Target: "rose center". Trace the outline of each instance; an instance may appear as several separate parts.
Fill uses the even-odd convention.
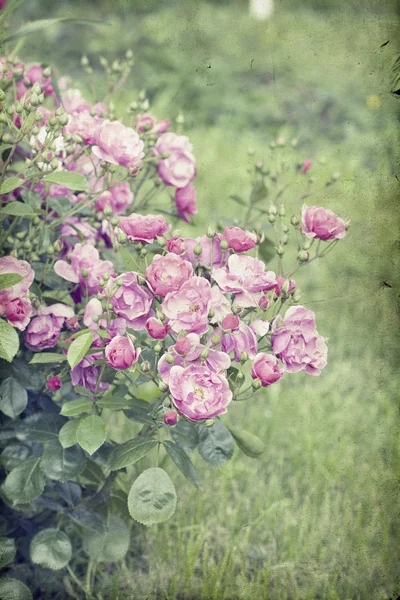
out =
[[[189,307],[190,312],[197,312],[199,309],[200,308],[199,305],[193,304]]]

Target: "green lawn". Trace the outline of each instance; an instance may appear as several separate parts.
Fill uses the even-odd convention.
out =
[[[231,193],[246,192],[246,171],[257,157],[275,161],[268,144],[278,135],[299,138],[298,156],[325,159],[322,173],[341,172],[341,179],[329,189],[323,189],[313,200],[351,219],[350,234],[336,252],[300,271],[298,279],[305,305],[316,311],[319,331],[329,338],[329,364],[320,377],[290,376],[252,400],[233,406],[226,418],[264,439],[267,449],[261,460],[252,460],[237,451],[230,465],[214,471],[193,457],[204,479],[204,494],[195,490],[166,462],[180,495],[177,511],[169,523],[148,529],[133,524],[132,549],[124,566],[98,571],[97,588],[104,600],[121,598],[206,599],[375,599],[389,600],[400,593],[398,504],[399,450],[396,360],[398,317],[395,308],[399,293],[396,198],[396,99],[390,93],[391,68],[396,55],[395,17],[388,11],[348,13],[343,6],[338,12],[316,13],[306,9],[278,10],[275,19],[266,25],[249,21],[244,8],[180,2],[143,16],[129,12],[122,23],[115,12],[107,16],[108,28],[86,31],[78,43],[68,27],[46,31],[40,45],[31,40],[21,51],[22,58],[54,59],[63,73],[77,67],[81,54],[87,52],[93,61],[97,53],[118,53],[132,46],[136,57],[137,69],[124,89],[121,107],[135,98],[137,89],[147,88],[159,118],[184,112],[198,162],[199,214],[194,225],[197,234],[211,221],[237,215],[238,206],[228,199]],[[71,3],[57,14],[90,14],[90,9]],[[289,192],[286,200],[289,217],[294,201]],[[255,149],[255,157],[248,157],[247,147]]]

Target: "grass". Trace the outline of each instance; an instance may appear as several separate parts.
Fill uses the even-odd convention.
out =
[[[373,12],[352,13],[342,9],[327,15],[304,9],[280,11],[268,25],[250,22],[238,6],[212,6],[202,3],[173,3],[147,15],[127,14],[123,26],[116,13],[107,14],[109,29],[76,42],[73,31],[46,30],[40,45],[30,40],[21,54],[45,60],[59,40],[56,60],[64,73],[77,63],[82,53],[121,52],[132,45],[137,59],[136,75],[123,91],[121,107],[136,97],[131,86],[147,87],[158,117],[184,111],[198,161],[199,212],[194,231],[201,233],[210,220],[236,216],[238,206],[228,200],[231,193],[246,190],[246,169],[258,158],[270,159],[269,143],[277,134],[299,138],[299,156],[326,159],[325,174],[340,170],[341,180],[318,197],[318,202],[351,219],[351,233],[333,254],[301,271],[298,278],[305,304],[316,311],[319,330],[329,338],[329,364],[319,379],[301,375],[288,377],[259,396],[230,410],[228,419],[255,433],[266,442],[266,452],[260,460],[253,460],[237,452],[228,466],[213,471],[194,456],[194,461],[203,476],[205,493],[192,489],[167,462],[179,494],[178,510],[170,522],[146,530],[134,523],[131,550],[124,565],[98,571],[96,588],[103,599],[140,598],[200,600],[267,599],[386,600],[400,593],[398,504],[399,450],[396,361],[398,317],[398,249],[396,245],[395,118],[398,102],[390,95],[391,67],[396,53],[395,16],[384,10],[378,20]],[[84,14],[88,5],[60,7],[59,14]],[[375,109],[367,101],[368,96],[376,96]],[[246,153],[249,145],[256,151],[253,158]],[[287,197],[288,212],[293,198]]]

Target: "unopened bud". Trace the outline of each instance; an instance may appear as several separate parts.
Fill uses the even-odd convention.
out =
[[[171,426],[175,426],[178,420],[178,414],[174,411],[167,411],[164,416],[164,423],[167,425]]]
[[[208,348],[205,348],[201,353],[201,358],[204,359],[204,360],[208,358],[209,354],[209,352]]]
[[[115,227],[116,226],[119,224],[120,218],[120,217],[116,215],[117,216],[112,217],[110,221],[111,225]]]
[[[18,102],[16,104],[15,110],[17,114],[22,114],[23,110],[23,106]]]
[[[220,243],[221,250],[225,251],[226,250],[229,248],[229,245],[227,240],[223,239]]]
[[[182,113],[181,114],[180,112],[176,118],[176,123],[181,124],[183,124],[185,121],[185,119]]]
[[[55,158],[53,159],[52,159],[50,163],[50,167],[54,170],[58,168],[59,166],[59,161]]]
[[[11,106],[8,106],[6,110],[8,115],[11,116],[13,116],[15,111],[15,109],[14,105],[9,105]]]
[[[218,345],[221,341],[221,337],[217,335],[214,335],[211,339],[212,344],[214,345]]]
[[[89,65],[89,61],[86,55],[83,55],[81,59],[81,64],[84,68],[85,67]]]
[[[124,232],[120,230],[118,233],[117,238],[117,240],[119,244],[124,245],[127,241],[127,236]]]
[[[244,380],[244,375],[240,370],[237,374],[236,378],[237,382],[238,380],[239,382]]]
[[[297,303],[300,301],[301,297],[300,291],[296,289],[292,297],[294,302]]]
[[[53,116],[48,119],[48,125],[49,123],[50,127],[54,127],[56,126],[58,122],[58,118],[54,116]]]
[[[166,243],[165,239],[163,237],[159,236],[157,236],[157,242],[160,247],[165,247]]]
[[[30,104],[32,107],[36,107],[39,105],[39,101],[38,96],[36,93],[32,93],[32,94],[30,97]]]
[[[99,291],[97,294],[97,299],[101,301],[102,299],[103,301],[103,294]]]
[[[214,425],[215,421],[215,419],[206,419],[204,423],[204,424],[206,427],[210,427]]]
[[[112,216],[113,212],[113,211],[110,205],[108,204],[107,203],[104,207],[103,211],[105,216],[108,217]]]
[[[307,251],[301,250],[298,254],[297,259],[298,257],[299,262],[301,262],[303,263],[308,261],[309,259],[309,254]]]
[[[6,96],[5,95],[4,91],[2,90],[0,90],[0,102],[3,102]]]
[[[195,256],[199,256],[202,252],[202,248],[201,244],[197,244],[194,248],[193,253],[194,251]]]
[[[59,121],[60,125],[64,127],[65,126],[68,124],[69,118],[67,114],[65,113],[59,117]]]
[[[140,252],[140,256],[144,258],[147,254],[147,252],[146,248],[142,248],[142,250]]]
[[[43,71],[44,78],[45,77],[50,77],[51,75],[51,67],[46,67]]]
[[[165,357],[167,363],[171,365],[174,364],[174,357],[170,354],[166,354]]]
[[[87,279],[88,275],[88,273],[87,269],[83,268],[82,267],[81,274],[83,278],[83,279]]]
[[[241,352],[240,359],[241,363],[245,363],[248,359],[248,354],[245,350]]]
[[[211,239],[216,236],[216,231],[214,227],[210,226],[209,226],[207,230],[207,237]]]
[[[289,228],[285,225],[283,225],[282,228],[283,233],[285,234],[289,233]]]
[[[141,365],[141,369],[143,372],[147,372],[151,370],[151,366],[149,362],[150,361],[143,361]]]
[[[46,252],[49,256],[50,255],[54,254],[55,250],[53,246],[51,245],[50,244],[46,250]]]
[[[168,386],[162,381],[161,380],[158,384],[158,387],[161,392],[166,392],[168,390]]]
[[[283,205],[281,205],[279,209],[279,215],[280,217],[284,217],[286,215],[286,211]]]
[[[308,239],[310,238],[306,238],[303,243],[302,248],[304,250],[309,250],[312,244],[312,242],[313,240]]]
[[[282,236],[282,240],[281,240],[283,245],[287,245],[289,240],[289,236],[286,234]]]
[[[158,343],[154,346],[154,350],[155,354],[160,354],[160,353],[162,350],[162,345]]]
[[[278,211],[277,210],[276,206],[272,203],[271,203],[268,210],[268,214],[271,215],[276,215]]]
[[[262,385],[260,379],[258,378],[253,380],[252,385],[253,389],[256,390],[260,389]]]
[[[208,318],[211,319],[215,316],[215,310],[212,308],[211,307],[208,313]]]
[[[278,256],[282,257],[284,255],[285,251],[284,247],[283,246],[279,246],[276,248],[276,252]]]
[[[294,215],[293,215],[290,220],[291,224],[295,227],[297,227],[299,225],[300,221],[298,217]]]
[[[281,288],[281,290],[284,294],[288,294],[290,287],[290,283],[287,279],[283,284]]]
[[[268,220],[271,224],[275,223],[276,219],[276,216],[272,214],[269,214],[268,216]]]

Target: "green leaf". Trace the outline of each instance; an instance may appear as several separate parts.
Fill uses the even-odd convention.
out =
[[[0,537],[0,568],[2,568],[13,561],[16,553],[16,547],[14,539],[5,537]]]
[[[42,296],[46,299],[53,300],[57,302],[61,302],[69,306],[74,307],[74,302],[71,296],[67,290],[49,290],[43,292]]]
[[[42,180],[44,182],[57,184],[72,190],[80,190],[84,191],[88,190],[88,183],[86,179],[82,174],[71,171],[57,171],[44,176]]]
[[[8,323],[2,319],[0,319],[0,358],[4,359],[10,363],[14,357],[17,353],[19,349],[19,338],[17,333],[15,329]]]
[[[83,540],[83,547],[90,559],[96,562],[115,562],[123,559],[129,549],[130,541],[130,533],[127,525],[118,515],[110,515],[108,519],[108,524],[107,531],[102,533],[91,531],[86,531]]]
[[[29,589],[25,584],[18,580],[11,578],[5,577],[0,580],[0,596],[1,600],[32,600],[32,595]]]
[[[25,36],[61,23],[71,22],[76,24],[85,25],[104,25],[104,21],[99,21],[87,19],[71,18],[57,18],[38,20],[26,23],[16,31],[10,35],[0,40],[0,46],[6,42]]]
[[[16,379],[9,377],[4,380],[0,386],[0,410],[10,418],[14,419],[25,410],[28,402],[28,396],[27,392]]]
[[[56,483],[54,487],[55,491],[59,493],[62,499],[70,505],[74,505],[79,503],[81,499],[82,491],[80,485],[74,482],[68,481],[63,483]]]
[[[129,399],[127,399],[115,396],[108,396],[101,398],[97,401],[97,405],[99,408],[112,410],[116,411],[125,409],[129,408]]]
[[[203,425],[198,425],[200,441],[198,448],[200,454],[205,461],[213,466],[221,466],[227,462],[232,457],[234,450],[234,444],[232,435],[219,419],[210,427],[206,427]]]
[[[265,450],[265,446],[263,442],[256,436],[251,433],[237,428],[230,425],[229,424],[228,428],[232,435],[236,443],[241,450],[248,456],[252,458],[258,458]]]
[[[107,526],[105,520],[101,515],[94,511],[89,509],[82,505],[80,505],[71,512],[69,514],[72,519],[84,527],[98,533],[105,533],[107,530]]]
[[[91,330],[89,330],[81,335],[72,342],[68,350],[67,357],[68,361],[72,370],[84,357],[86,353],[89,349],[93,341],[93,334]]]
[[[6,446],[2,452],[0,458],[0,463],[4,466],[6,470],[10,471],[16,467],[20,464],[30,456],[30,449],[26,445],[17,443],[13,443]]]
[[[41,468],[45,475],[50,479],[63,482],[74,478],[82,472],[86,463],[86,459],[84,454],[81,449],[77,446],[70,448],[63,448],[61,444],[57,441],[50,444],[46,447],[41,462]]]
[[[0,275],[0,291],[11,287],[19,283],[24,277],[16,273],[6,273]]]
[[[77,440],[79,445],[91,455],[102,446],[105,440],[105,424],[102,418],[97,415],[89,415],[89,416],[82,418],[79,423],[77,430]]]
[[[201,489],[200,479],[199,475],[185,451],[181,449],[178,445],[170,441],[164,441],[164,446],[168,454],[178,468],[188,480],[197,488]]]
[[[24,181],[24,180],[18,177],[11,177],[7,179],[6,179],[1,186],[0,190],[0,194],[6,194],[23,185]]]
[[[150,438],[134,438],[114,448],[109,457],[108,461],[108,465],[111,470],[116,470],[121,469],[131,464],[133,464],[142,458],[157,445],[157,441]]]
[[[64,421],[57,413],[44,413],[42,412],[33,414],[21,421],[19,428],[20,431],[19,438],[28,441],[45,443],[57,440],[58,438],[58,432]]]
[[[183,420],[180,420],[175,427],[171,428],[170,432],[176,444],[181,448],[186,451],[192,451],[196,449],[198,445],[200,440],[198,431],[195,423]]]
[[[169,476],[163,469],[157,467],[145,470],[135,481],[130,490],[128,498],[128,508],[132,518],[141,523],[148,526],[168,520],[175,511],[177,499],[175,488]]]
[[[43,352],[41,353],[36,353],[28,364],[44,364],[59,363],[67,360],[67,356],[65,355],[49,352]]]
[[[147,402],[138,398],[129,398],[129,410],[124,410],[125,415],[130,419],[137,422],[145,424],[154,424],[154,420],[151,416],[151,412],[153,407]]]
[[[127,271],[132,271],[136,272],[138,270],[138,266],[132,255],[126,247],[122,246],[119,248],[119,252],[123,260],[125,269]]]
[[[87,397],[93,397],[93,392],[87,388],[78,385],[74,387],[74,390],[76,394]]]
[[[43,491],[45,484],[45,478],[40,468],[40,456],[33,458],[29,458],[11,471],[6,478],[2,488],[6,496],[12,501],[14,505],[19,504],[25,504],[30,502],[37,498]]]
[[[21,203],[23,202],[14,201],[8,203],[0,209],[0,214],[3,214],[12,216],[32,218],[36,216],[36,212],[32,208],[32,207],[27,204]]]
[[[64,403],[61,409],[61,415],[68,417],[75,416],[85,412],[90,413],[93,407],[93,401],[85,398],[75,400]]]
[[[79,420],[70,420],[60,429],[59,434],[59,441],[62,447],[67,448],[71,447],[77,444],[76,431],[79,424]]]
[[[54,528],[49,528],[41,531],[32,539],[30,546],[30,555],[32,562],[46,568],[54,570],[59,570],[65,567],[69,562],[72,557],[72,546],[69,538],[65,533]]]

